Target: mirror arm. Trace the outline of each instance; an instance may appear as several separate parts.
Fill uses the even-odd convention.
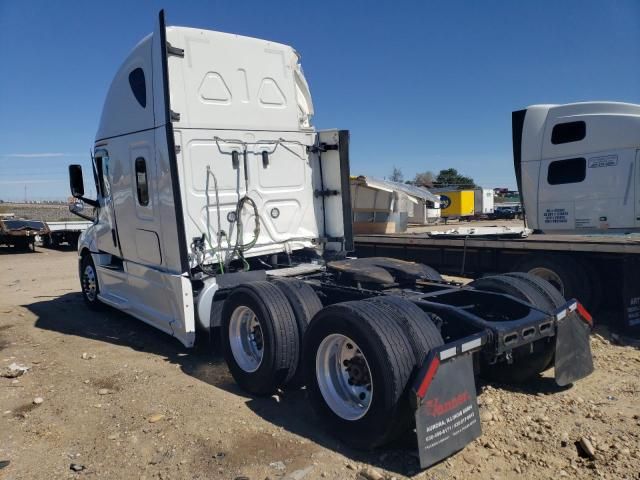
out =
[[[77,196],[79,197],[74,197],[93,207],[99,207],[99,202],[96,200],[89,199],[85,197],[81,196]]]
[[[95,217],[91,217],[87,215],[85,215],[81,213],[76,211],[70,210],[70,212],[79,217],[89,221],[94,222],[95,221]]]

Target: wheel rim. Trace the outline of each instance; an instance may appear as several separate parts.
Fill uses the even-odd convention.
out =
[[[96,298],[97,292],[97,284],[95,272],[93,266],[88,265],[84,268],[82,280],[83,291],[88,300],[93,302]]]
[[[542,267],[538,267],[531,269],[528,273],[535,275],[549,282],[564,296],[565,292],[564,286],[563,282],[561,278],[557,273],[552,270]]]
[[[331,334],[321,342],[316,355],[316,376],[321,393],[330,409],[337,415],[345,420],[354,421],[363,417],[370,408],[373,394],[373,386],[371,372],[368,362],[358,345],[350,338],[341,334]]]
[[[244,371],[249,373],[254,372],[259,368],[262,362],[264,354],[264,340],[262,328],[255,314],[249,307],[243,306],[239,306],[233,312],[230,319],[229,330],[229,338],[231,350],[234,358],[238,366]]]

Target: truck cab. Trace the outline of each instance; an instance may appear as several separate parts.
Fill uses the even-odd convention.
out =
[[[587,102],[562,105],[535,105],[513,113],[513,138],[515,170],[528,224],[532,229],[550,233],[607,233],[640,231],[640,105],[611,102]]]
[[[258,259],[275,264],[297,255],[310,261],[327,256],[339,256],[352,247],[348,168],[348,131],[317,131],[312,124],[313,105],[298,53],[292,47],[270,41],[219,32],[183,27],[165,27],[163,17],[154,32],[138,43],[117,72],[107,94],[94,145],[93,166],[98,197],[89,201],[98,208],[94,224],[86,230],[79,242],[80,261],[91,259],[96,268],[87,275],[97,278],[100,289],[95,298],[131,314],[179,338],[187,347],[194,343],[196,321],[209,326],[211,303],[194,304],[194,295],[211,299],[213,294],[201,295],[203,290],[216,289],[215,275],[243,271]],[[199,284],[196,292],[191,286],[194,280]]]

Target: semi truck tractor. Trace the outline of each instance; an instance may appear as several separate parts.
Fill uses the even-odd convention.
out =
[[[94,222],[78,239],[78,257],[81,292],[89,309],[110,305],[166,332],[188,347],[218,335],[225,360],[236,382],[251,395],[263,395],[304,386],[322,424],[346,444],[359,448],[379,447],[414,429],[417,435],[421,465],[426,468],[460,449],[481,434],[475,387],[475,375],[503,381],[524,381],[553,366],[557,384],[568,385],[591,373],[593,366],[589,345],[590,315],[577,299],[565,299],[553,286],[535,276],[519,273],[495,276],[464,286],[447,281],[428,265],[381,257],[360,259],[348,256],[353,246],[349,175],[349,133],[344,130],[318,130],[312,125],[313,104],[297,51],[283,44],[208,30],[165,26],[163,11],[154,32],[143,39],[123,62],[108,91],[94,145],[92,165],[98,198],[85,198],[82,167],[69,166],[71,194],[97,210]]]

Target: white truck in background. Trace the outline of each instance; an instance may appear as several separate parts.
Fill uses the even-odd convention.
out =
[[[528,274],[499,275],[463,286],[445,281],[431,266],[388,258],[350,258],[345,255],[353,249],[349,179],[349,134],[341,130],[317,131],[311,123],[313,105],[297,52],[287,45],[247,37],[192,28],[165,27],[162,11],[155,31],[140,42],[119,69],[108,92],[94,146],[93,173],[98,198],[85,199],[82,167],[69,166],[71,193],[98,211],[94,223],[83,232],[78,243],[80,283],[84,300],[91,309],[106,303],[173,335],[187,348],[218,334],[224,357],[236,382],[250,394],[263,395],[304,385],[322,424],[349,445],[365,449],[383,445],[416,427],[421,466],[428,467],[458,450],[481,434],[474,373],[503,382],[526,380],[554,365],[556,382],[565,386],[590,374],[593,368],[589,344],[591,316],[576,299],[565,300],[551,284]],[[460,418],[451,427],[448,418]]]
[[[489,189],[480,187],[474,188],[474,208],[475,216],[479,216],[486,217],[492,215],[494,212],[494,193],[493,189]]]
[[[520,144],[514,146],[516,175],[528,226],[533,229],[549,233],[589,234],[640,233],[640,105],[611,102],[587,102],[564,105],[535,105],[514,113],[514,140]]]

